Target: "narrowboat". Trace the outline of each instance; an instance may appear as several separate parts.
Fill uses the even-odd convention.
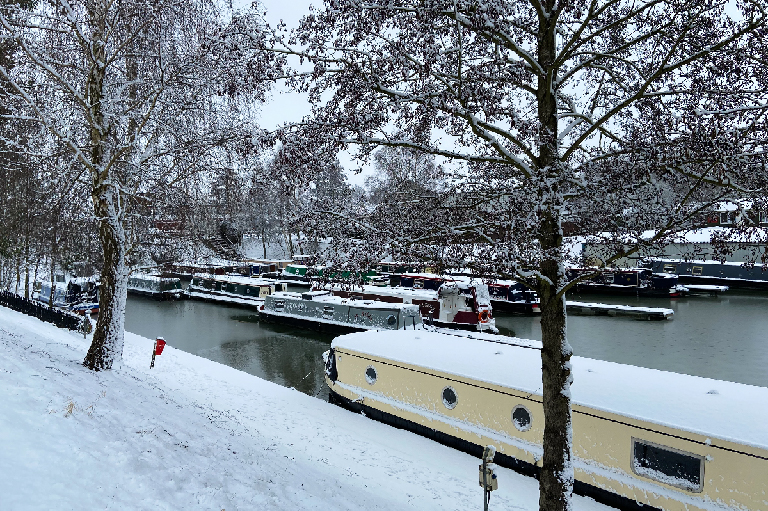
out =
[[[764,268],[759,264],[749,267],[741,262],[722,262],[712,260],[690,261],[674,259],[651,258],[640,263],[651,271],[676,274],[682,284],[726,286],[732,288],[755,290],[768,290],[768,269]]]
[[[598,272],[595,276],[576,284],[574,291],[578,293],[593,293],[627,295],[662,297],[670,297],[674,298],[684,296],[688,293],[688,288],[678,283],[678,276],[672,273],[657,273],[645,268],[612,269],[580,268],[572,268],[567,270],[567,276],[570,281],[583,275]]]
[[[335,295],[345,298],[354,297],[366,300],[377,300],[389,303],[401,303],[418,305],[422,320],[437,327],[477,331],[499,332],[496,327],[487,286],[482,281],[458,277],[443,278],[432,274],[413,274],[396,277],[397,286],[384,287],[375,285],[370,285],[345,289],[334,286],[329,287]]]
[[[287,290],[287,284],[272,280],[239,276],[221,275],[199,275],[193,277],[186,291],[187,296],[194,299],[252,307],[258,307],[264,304],[265,297],[275,292]]]
[[[97,312],[99,308],[99,282],[93,278],[72,278],[66,283],[60,282],[55,285],[53,305],[60,308],[65,308],[82,314],[86,310],[93,312]],[[35,298],[46,305],[50,304],[50,298],[52,290],[50,282],[41,282],[40,289]]]
[[[422,329],[422,324],[417,305],[351,298],[344,298],[332,295],[327,291],[309,291],[303,293],[279,292],[266,296],[264,305],[258,309],[260,320],[311,329],[316,331],[334,333],[345,333],[372,330]]]
[[[572,357],[573,462],[576,492],[623,509],[660,509],[673,511],[768,510],[768,406],[768,388],[733,383],[578,357]],[[461,337],[428,330],[357,333],[337,337],[324,357],[330,401],[366,416],[417,433],[480,457],[484,445],[496,446],[496,463],[536,477],[541,467],[544,420],[541,392],[541,343],[487,334]]]
[[[163,277],[155,275],[140,273],[135,273],[129,276],[127,290],[131,294],[151,297],[160,300],[172,300],[181,298],[183,294],[181,279],[173,277]]]
[[[497,280],[489,282],[488,286],[491,303],[495,310],[520,314],[540,314],[541,312],[538,294],[523,283],[513,280]]]
[[[294,285],[303,286],[312,286],[312,276],[317,276],[322,275],[322,267],[311,267],[301,264],[290,264],[281,270],[280,277],[281,279]]]

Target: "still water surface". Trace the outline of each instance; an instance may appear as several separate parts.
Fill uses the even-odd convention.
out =
[[[726,293],[718,297],[691,297],[674,300],[592,295],[570,298],[583,301],[672,308],[675,312],[674,319],[667,321],[640,321],[628,318],[569,316],[567,324],[569,341],[579,356],[768,387],[768,295]],[[323,399],[328,397],[323,378],[322,353],[328,349],[333,336],[259,322],[256,311],[192,300],[161,302],[129,295],[126,313],[126,330],[151,338],[162,335],[171,346],[230,366],[254,375]],[[539,317],[509,316],[496,314],[496,322],[504,334],[513,331],[518,337],[541,340]]]

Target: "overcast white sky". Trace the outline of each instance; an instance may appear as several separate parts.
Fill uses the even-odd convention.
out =
[[[292,92],[284,87],[279,86],[273,89],[271,100],[261,108],[260,125],[266,129],[272,129],[286,122],[293,122],[301,120],[310,110],[306,95]],[[266,11],[266,19],[270,26],[276,26],[281,20],[285,22],[289,29],[296,28],[301,17],[309,12],[310,5],[321,7],[323,3],[322,0],[260,0],[261,8]],[[363,186],[366,175],[370,174],[370,169],[366,169],[362,174],[357,175],[352,172],[347,172],[350,183]],[[339,159],[343,167],[349,170],[358,167],[345,152],[339,155]],[[232,0],[235,8],[249,8],[251,0]]]

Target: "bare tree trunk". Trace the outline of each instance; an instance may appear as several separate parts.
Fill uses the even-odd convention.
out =
[[[262,228],[262,234],[263,254],[263,258],[266,259],[267,257],[267,252],[266,239],[265,230],[266,229]]]
[[[99,234],[104,256],[104,265],[101,275],[99,303],[99,314],[92,341],[83,364],[93,370],[102,370],[111,369],[114,363],[121,361],[124,341],[124,324],[128,274],[125,262],[125,236],[123,228],[117,216],[112,203],[117,199],[113,196],[120,192],[115,191],[94,199],[97,217],[101,219],[99,225]]]
[[[37,281],[38,275],[39,266],[41,261],[39,254],[36,259],[35,267],[34,269],[33,284],[33,288]]]
[[[30,294],[30,277],[29,272],[30,274],[29,261],[29,234],[28,232],[25,241],[25,258],[24,256],[25,262],[25,299],[29,300]]]
[[[91,193],[94,207],[94,213],[99,222],[99,236],[102,247],[104,262],[102,270],[99,303],[99,314],[92,341],[83,364],[94,371],[112,369],[114,362],[121,362],[124,340],[124,319],[128,274],[126,266],[126,238],[122,220],[123,204],[119,182],[113,174],[115,170],[106,167],[105,142],[109,134],[105,122],[103,108],[103,92],[106,68],[105,36],[107,5],[100,1],[89,13],[92,33],[91,52],[93,60],[87,84],[89,107],[92,121],[90,125],[90,162],[93,180]]]
[[[54,303],[54,298],[56,285],[55,278],[55,262],[54,253],[52,250],[51,255],[50,278],[51,289],[50,293],[49,302],[49,306],[53,307]]]
[[[543,456],[540,483],[540,511],[565,511],[571,509],[574,475],[572,463],[572,419],[570,389],[572,378],[570,361],[572,353],[566,334],[565,296],[557,292],[565,283],[565,274],[561,258],[557,256],[562,245],[559,219],[552,215],[547,215],[541,229],[542,247],[553,255],[542,262],[542,273],[551,283],[545,281],[539,287],[542,312],[541,322],[542,340],[542,373],[544,420]]]
[[[16,259],[16,277],[15,294],[18,295],[20,286],[21,278],[20,272],[21,270],[21,253],[18,253]]]
[[[566,281],[563,263],[561,217],[563,202],[560,186],[562,170],[559,159],[555,60],[557,54],[555,0],[545,0],[545,15],[540,15],[538,60],[545,73],[538,78],[537,96],[540,139],[538,169],[540,175],[533,177],[541,182],[539,241],[544,254],[541,264],[542,278],[539,285],[542,313],[541,321],[542,339],[542,374],[544,421],[543,453],[539,507],[540,511],[571,511],[574,474],[572,463],[572,419],[570,391],[572,380],[570,361],[572,350],[566,339],[566,315],[564,294],[560,292]]]

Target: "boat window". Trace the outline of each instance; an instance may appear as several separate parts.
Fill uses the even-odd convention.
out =
[[[284,309],[285,305],[285,300],[281,300],[279,299],[274,301],[274,306],[275,310],[281,311]]]
[[[389,326],[393,326],[396,325],[397,321],[397,320],[396,316],[392,315],[389,315],[387,318],[387,323]]]
[[[530,411],[523,405],[518,405],[513,408],[512,413],[512,421],[516,428],[520,431],[527,431],[531,428],[532,422],[532,417]]]
[[[668,447],[633,438],[632,470],[638,475],[693,492],[701,492],[703,487],[704,457]]]
[[[663,267],[663,272],[666,273],[676,273],[676,266],[671,264],[665,264]]]
[[[613,284],[614,282],[614,274],[612,273],[605,273],[603,277],[604,283],[609,284]]]
[[[701,266],[694,266],[693,268],[692,275],[696,276],[700,276],[702,275],[703,267]]]
[[[455,391],[452,387],[448,386],[443,389],[442,394],[442,400],[447,409],[453,409],[456,407],[458,400],[457,395]]]
[[[373,366],[368,366],[366,369],[365,373],[365,377],[368,383],[372,385],[377,381],[377,372]]]
[[[330,319],[333,317],[335,310],[333,306],[324,306],[323,309],[323,318],[326,319]]]

